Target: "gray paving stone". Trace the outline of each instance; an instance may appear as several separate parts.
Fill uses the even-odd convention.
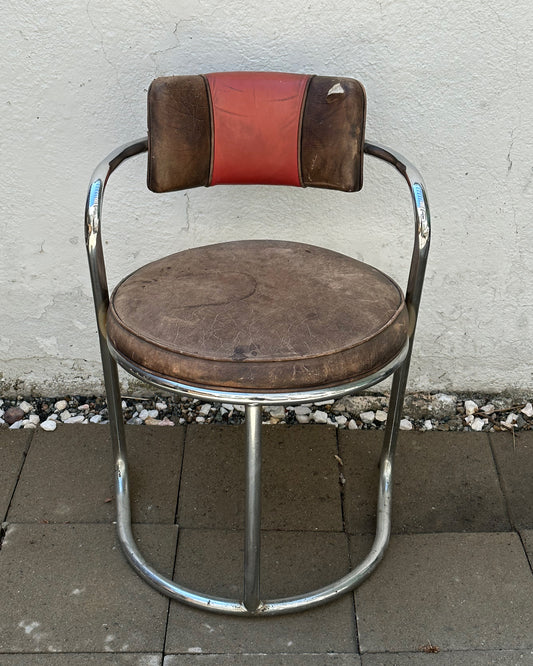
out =
[[[19,431],[11,430],[4,426],[0,431],[0,522],[2,522],[6,516],[10,500],[22,467],[26,453],[28,449],[32,434],[29,430]]]
[[[162,666],[163,660],[163,656],[159,654],[147,654],[143,653],[135,654],[119,654],[115,653],[97,654],[42,654],[20,654],[14,655],[0,654],[0,662],[1,666]]]
[[[349,594],[333,603],[301,613],[274,617],[244,618],[218,615],[191,608],[172,602],[165,651],[169,653],[216,653],[225,654],[248,653],[302,653],[355,652],[355,630],[352,600]],[[262,597],[266,599],[283,597],[314,589],[332,581],[347,572],[348,564],[345,535],[333,533],[299,533],[279,531],[263,533],[262,570]],[[190,530],[182,529],[180,533],[176,571],[180,582],[200,591],[237,598],[242,594],[242,533],[216,530]]]
[[[469,651],[429,653],[373,654],[364,655],[362,659],[362,666],[424,666],[428,665],[447,666],[515,666],[520,665],[527,666],[533,664],[533,653],[529,651],[473,651]]]
[[[309,530],[342,530],[342,514],[339,487],[335,429],[304,426],[277,426],[263,426],[262,512],[264,529]],[[245,428],[220,426],[209,428],[188,428],[177,522],[184,527],[222,528],[235,529],[243,527],[244,495]]]
[[[8,516],[9,522],[110,522],[116,518],[112,476],[113,466],[109,428],[99,425],[70,425],[60,427],[51,433],[40,430],[35,435]],[[126,427],[129,461],[133,521],[174,523],[184,434],[184,428],[140,427]]]
[[[355,595],[361,652],[414,652],[429,641],[444,652],[454,650],[529,650],[533,648],[533,577],[518,535],[514,533],[492,533],[488,534],[463,534],[403,535],[393,536],[384,560],[374,574],[357,589]]]
[[[514,525],[517,529],[533,529],[533,431],[522,431],[513,438],[512,433],[491,433],[490,437],[505,496],[507,500],[510,514]]]
[[[392,531],[396,533],[487,531],[504,531],[511,530],[487,435],[475,433],[415,433],[401,432],[399,438],[394,475]],[[374,532],[379,459],[383,433],[372,432],[340,431],[340,454],[344,464],[343,473],[346,478],[344,508],[347,530],[351,533]]]
[[[162,652],[168,606],[168,600],[154,591],[135,574],[123,556],[111,525],[45,525],[15,524],[9,526],[0,554],[1,603],[0,608],[0,652]],[[174,556],[176,528],[170,525],[137,525],[134,532],[148,559],[170,575]]]
[[[164,666],[186,666],[190,664],[196,664],[200,666],[209,666],[213,665],[222,666],[327,666],[360,666],[361,662],[359,656],[352,654],[307,654],[274,654],[268,655],[262,654],[241,654],[221,655],[217,654],[207,655],[171,655],[165,657]]]

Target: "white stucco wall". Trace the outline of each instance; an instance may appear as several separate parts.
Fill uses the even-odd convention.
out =
[[[433,215],[433,242],[410,380],[411,390],[533,391],[533,305],[531,297],[533,281],[533,8],[527,0],[446,3],[441,0],[342,0],[323,2],[163,0],[3,0],[0,6],[2,33],[0,92],[1,197],[0,238],[0,394],[102,391],[101,374],[81,221],[91,169],[115,146],[145,134],[145,97],[150,80],[160,75],[248,69],[289,71],[354,76],[365,84],[368,97],[367,137],[398,148],[420,168],[427,183]],[[291,189],[225,188],[153,196],[144,189],[145,158],[138,158],[121,173],[107,192],[105,234],[110,281],[155,257],[197,244],[241,237],[277,237],[321,244],[376,264],[404,283],[412,239],[410,204],[402,181],[389,168],[367,162],[365,189],[359,196]],[[404,197],[391,207],[391,194]]]

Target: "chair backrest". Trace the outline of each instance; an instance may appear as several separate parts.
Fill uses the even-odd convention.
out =
[[[156,193],[219,184],[268,184],[326,188],[352,192],[360,190],[362,185],[366,99],[363,86],[355,79],[278,73],[250,72],[233,72],[191,76],[160,77],[152,82],[148,96],[148,187]]]

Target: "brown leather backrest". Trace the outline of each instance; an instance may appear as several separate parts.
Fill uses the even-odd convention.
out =
[[[251,72],[233,72],[204,75],[165,77],[154,80],[148,92],[148,187],[156,193],[219,184],[273,184],[317,187],[357,192],[362,186],[362,174],[366,101],[364,87],[355,79],[291,74]]]

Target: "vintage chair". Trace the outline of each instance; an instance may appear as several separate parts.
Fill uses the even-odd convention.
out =
[[[278,614],[316,606],[354,588],[374,570],[384,554],[389,538],[393,460],[429,244],[430,227],[428,203],[422,179],[414,167],[392,150],[364,141],[365,91],[354,79],[290,74],[240,72],[156,78],[148,94],[148,136],[116,149],[97,167],[90,184],[86,207],[86,241],[96,310],[114,452],[118,535],[126,557],[139,575],[163,594],[197,607],[231,614]],[[406,179],[414,208],[415,240],[405,298],[395,282],[377,269],[342,254],[306,244],[272,240],[224,242],[179,252],[144,266],[121,281],[109,298],[103,255],[101,230],[103,195],[109,176],[124,160],[148,150],[148,187],[156,193],[219,184],[262,184],[328,188],[352,193],[362,187],[363,152],[390,163]],[[116,362],[135,376],[159,388],[201,399],[246,405],[247,444],[243,600],[227,599],[192,591],[159,574],[144,559],[132,538],[125,440]],[[269,601],[261,599],[259,584],[260,542],[261,405],[309,403],[339,397],[371,386],[394,373],[381,461],[376,534],[370,553],[356,568],[339,580],[306,594]],[[315,295],[323,292],[328,296],[317,303]]]

